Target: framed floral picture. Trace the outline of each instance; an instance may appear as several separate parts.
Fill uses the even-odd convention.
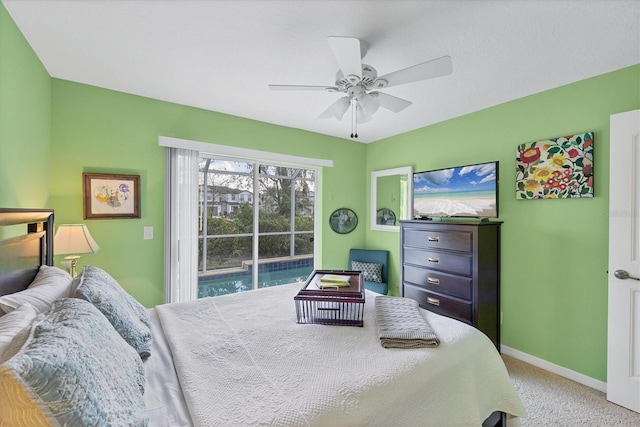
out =
[[[594,132],[589,132],[523,144],[517,146],[516,155],[516,198],[520,200],[525,199],[548,199],[590,197],[594,197],[593,152]]]
[[[140,175],[134,175],[110,174],[98,173],[85,173],[83,175],[83,203],[84,219],[105,219],[128,218],[140,218]]]

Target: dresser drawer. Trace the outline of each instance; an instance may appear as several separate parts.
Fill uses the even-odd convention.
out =
[[[468,277],[457,276],[423,268],[408,265],[404,265],[404,280],[411,283],[430,290],[445,294],[454,296],[468,300],[472,299],[472,279]]]
[[[472,306],[470,302],[465,302],[435,294],[414,286],[405,283],[403,286],[404,291],[403,296],[416,300],[420,306],[428,310],[439,314],[457,319],[467,323],[472,323]]]
[[[404,247],[404,257],[403,262],[441,271],[469,276],[471,276],[472,266],[472,255],[424,250]]]
[[[435,249],[443,249],[470,252],[472,251],[472,233],[463,231],[420,230],[408,228],[404,230],[404,245]]]

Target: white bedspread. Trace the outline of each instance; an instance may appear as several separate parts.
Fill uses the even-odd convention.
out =
[[[167,342],[155,308],[149,309],[153,339],[151,350],[151,356],[144,362],[146,383],[144,396],[146,409],[149,420],[149,427],[188,427],[193,425],[189,413],[173,363],[173,357]]]
[[[380,345],[375,324],[374,295],[368,292],[363,327],[333,326],[296,323],[294,296],[302,285],[293,284],[195,301],[157,306],[157,311],[174,359],[174,363],[193,422],[198,426],[260,425],[287,426],[321,426],[356,425],[413,426],[478,425],[493,412],[499,410],[515,416],[525,416],[525,412],[499,355],[487,337],[466,324],[421,310],[440,339],[438,348],[386,349]]]

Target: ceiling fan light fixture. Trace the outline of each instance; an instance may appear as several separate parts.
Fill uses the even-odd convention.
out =
[[[361,124],[366,123],[372,120],[372,116],[370,115],[364,114],[360,109],[358,113],[356,119],[358,124]]]
[[[345,96],[340,98],[333,103],[322,113],[318,117],[318,119],[323,119],[334,118],[340,121],[343,117],[346,112],[349,108],[350,104],[350,98]]]
[[[372,115],[377,111],[380,106],[380,101],[377,96],[372,95],[367,93],[362,93],[358,99],[359,105],[361,109],[363,114],[370,117]]]
[[[330,108],[332,112],[334,117],[338,120],[342,120],[344,115],[349,108],[350,104],[350,98],[345,96],[337,100]]]

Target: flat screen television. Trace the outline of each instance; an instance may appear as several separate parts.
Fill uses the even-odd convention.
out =
[[[499,161],[488,162],[413,173],[413,188],[412,197],[414,218],[423,219],[429,219],[439,217],[461,217],[498,218],[498,193]]]

